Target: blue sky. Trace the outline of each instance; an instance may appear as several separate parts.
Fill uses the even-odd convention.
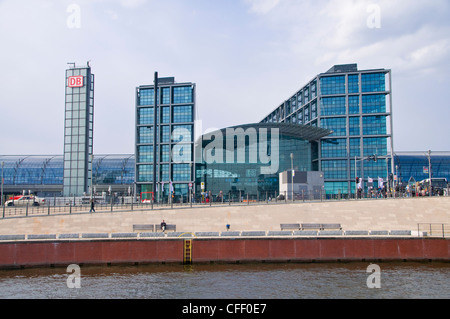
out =
[[[95,96],[94,152],[115,154],[134,153],[135,87],[152,83],[155,70],[161,77],[174,76],[177,82],[195,82],[197,86],[198,116],[202,121],[202,130],[259,121],[316,75],[326,71],[335,64],[357,63],[360,69],[385,68],[393,70],[394,146],[396,151],[450,151],[450,140],[447,133],[450,116],[448,97],[450,82],[450,2],[446,0],[352,0],[327,1],[271,0],[76,0],[67,1],[21,0],[0,0],[0,58],[2,63],[0,75],[0,154],[63,154],[64,78],[67,61],[83,65],[89,60],[96,78]],[[73,20],[73,6],[79,9],[78,20]]]

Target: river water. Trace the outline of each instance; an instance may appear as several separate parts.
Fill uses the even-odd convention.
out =
[[[211,264],[205,265],[197,264],[186,266],[176,264],[124,266],[83,266],[79,268],[78,284],[73,288],[76,281],[74,277],[76,273],[62,267],[30,269],[0,270],[0,298],[18,298],[22,299],[53,298],[71,299],[75,298],[100,299],[193,299],[304,299],[343,298],[347,299],[366,298],[370,299],[399,298],[450,298],[450,263],[383,262],[378,264],[379,268],[377,273],[368,270],[369,263],[295,263],[267,264],[263,263],[247,264]],[[377,284],[375,288],[368,288],[368,282]],[[374,274],[379,275],[374,280]]]

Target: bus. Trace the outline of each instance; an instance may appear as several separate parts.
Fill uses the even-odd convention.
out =
[[[448,182],[446,178],[431,178],[431,195],[433,196],[437,195],[442,196],[447,189],[448,185]],[[430,179],[425,179],[417,183],[419,188],[419,195],[422,196],[430,196]],[[417,191],[417,186],[416,189]]]

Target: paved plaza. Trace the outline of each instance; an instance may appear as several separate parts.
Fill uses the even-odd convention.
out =
[[[123,211],[50,215],[50,216],[8,218],[0,219],[0,235],[27,234],[107,233],[133,232],[133,224],[158,224],[164,219],[167,224],[176,224],[177,232],[221,232],[226,231],[226,224],[231,225],[230,230],[241,231],[263,230],[268,231],[280,230],[280,224],[287,223],[341,223],[343,230],[417,230],[417,223],[429,223],[450,224],[450,197],[434,197],[432,198],[415,198],[364,200],[350,200],[315,202],[298,202],[283,204],[256,204],[237,206],[220,205],[211,207],[207,206],[191,208],[187,207],[183,208]]]

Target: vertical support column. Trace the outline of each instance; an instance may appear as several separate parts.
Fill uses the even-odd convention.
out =
[[[154,72],[154,106],[153,137],[153,187],[152,192],[153,190],[153,196],[155,195],[157,182],[156,177],[157,153],[157,124],[158,114],[157,109],[158,105],[157,100],[158,102],[158,72]]]

